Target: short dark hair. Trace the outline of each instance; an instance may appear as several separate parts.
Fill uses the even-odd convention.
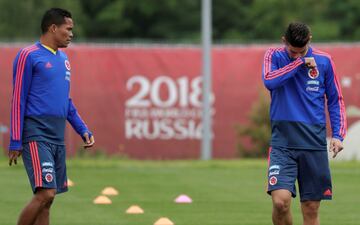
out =
[[[65,17],[70,18],[72,18],[72,16],[70,12],[64,9],[58,8],[52,8],[48,10],[47,10],[44,15],[41,22],[41,29],[43,34],[46,33],[51,25],[54,24],[58,26],[65,23]]]
[[[304,23],[300,22],[293,22],[289,24],[285,32],[284,36],[286,40],[291,46],[298,47],[303,47],[309,42],[311,34],[310,27]]]

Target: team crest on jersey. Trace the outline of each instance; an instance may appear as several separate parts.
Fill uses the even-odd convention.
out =
[[[311,79],[315,79],[319,76],[319,72],[317,68],[309,68],[308,71],[308,75]]]
[[[269,184],[273,186],[273,185],[277,184],[277,178],[274,176],[273,176],[269,178]]]
[[[45,180],[49,183],[51,183],[53,180],[53,175],[51,173],[47,173],[45,176]]]
[[[70,62],[67,60],[65,60],[65,63],[64,61],[66,69],[70,71],[71,69]]]

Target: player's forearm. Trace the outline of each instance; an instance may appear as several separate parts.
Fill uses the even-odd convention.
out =
[[[267,89],[272,90],[279,88],[286,84],[287,81],[295,75],[298,69],[298,67],[295,68],[289,71],[281,76],[276,77],[272,79],[263,79],[264,84]]]
[[[267,70],[266,68],[266,64],[265,63],[263,74],[263,82],[267,89],[272,90],[278,88],[282,86],[291,78],[295,75],[301,65],[304,64],[304,60],[302,58],[298,58],[298,59],[283,67],[278,69]]]

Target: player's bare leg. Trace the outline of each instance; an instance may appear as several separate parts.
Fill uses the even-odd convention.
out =
[[[281,190],[275,190],[271,192],[272,199],[273,205],[273,212],[272,216],[273,224],[276,225],[292,225],[292,217],[290,209],[291,203],[291,192],[288,192],[290,191],[283,189],[279,189]]]
[[[49,225],[49,218],[50,212],[50,208],[52,204],[52,200],[51,202],[47,203],[47,205],[45,205],[45,206],[40,212],[37,217],[36,221],[35,221],[34,225]]]
[[[304,222],[302,223],[305,225],[318,225],[320,224],[319,217],[318,213],[320,205],[320,201],[304,201],[306,202],[301,202],[301,206],[303,217]]]
[[[19,219],[17,225],[35,225],[37,221],[41,222],[43,223],[40,224],[45,225],[49,224],[49,214],[45,211],[43,212],[44,208],[49,207],[54,199],[56,193],[56,189],[38,189],[35,194],[31,200],[22,211],[19,217]],[[46,221],[47,218],[47,223]]]

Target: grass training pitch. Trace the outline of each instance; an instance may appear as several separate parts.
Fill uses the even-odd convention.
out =
[[[67,193],[58,195],[55,200],[51,213],[51,225],[152,225],[161,217],[167,217],[177,225],[264,225],[271,224],[271,198],[265,193],[266,185],[267,164],[266,160],[232,160],[226,161],[218,160],[205,162],[199,161],[138,161],[111,159],[69,159],[68,164],[68,176],[75,184]],[[354,162],[332,162],[331,166],[333,181],[333,201],[322,201],[320,216],[322,225],[360,225],[360,163]],[[21,159],[17,166],[8,167],[6,158],[2,156],[0,160],[0,183],[1,189],[0,196],[0,225],[11,225],[15,224],[20,211],[33,195]],[[119,191],[119,195],[110,197],[112,205],[94,205],[93,201],[107,185],[114,187]],[[292,207],[294,224],[302,224],[298,197],[293,201]],[[174,199],[181,194],[186,194],[192,198],[193,204],[175,204]],[[144,214],[136,215],[129,215],[124,212],[132,205],[138,205],[144,210]]]

